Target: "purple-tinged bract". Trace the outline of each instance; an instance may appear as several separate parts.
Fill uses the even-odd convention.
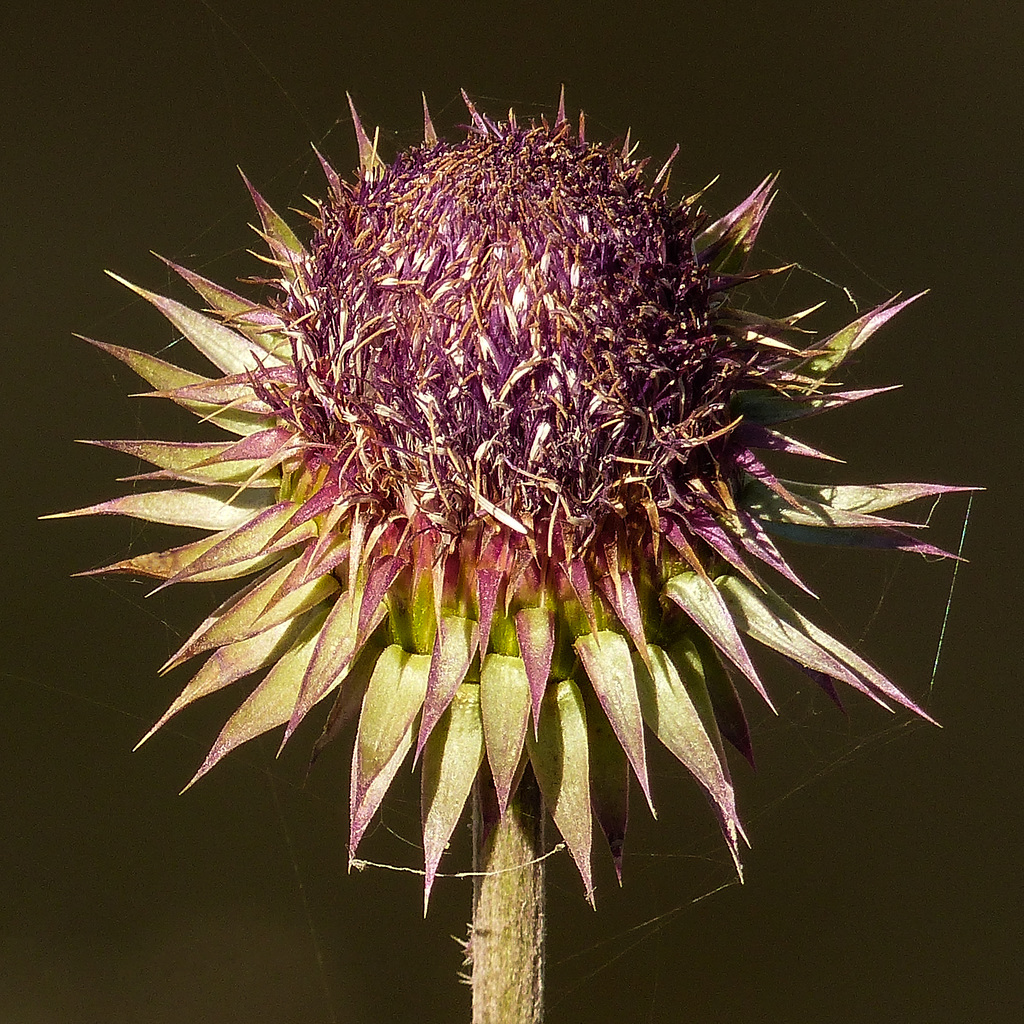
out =
[[[591,823],[596,817],[620,871],[631,773],[653,809],[645,746],[653,736],[681,761],[710,796],[736,864],[742,834],[722,740],[752,756],[739,690],[750,686],[769,699],[744,643],[749,637],[800,665],[833,696],[836,681],[928,717],[876,669],[797,611],[764,580],[773,573],[802,588],[772,538],[941,553],[880,512],[914,499],[956,489],[934,484],[826,485],[778,479],[763,461],[766,450],[825,459],[779,427],[876,393],[840,390],[831,373],[910,300],[887,302],[827,338],[807,344],[797,314],[778,320],[730,303],[733,288],[772,271],[747,269],[772,193],[770,177],[731,213],[711,223],[694,197],[676,202],[667,195],[668,163],[651,182],[630,148],[588,143],[560,108],[554,123],[493,122],[467,101],[471,124],[462,142],[440,142],[426,113],[424,143],[385,165],[353,112],[362,168],[349,183],[323,161],[328,187],[305,246],[251,186],[275,275],[262,302],[254,302],[172,263],[210,308],[213,317],[137,287],[220,372],[207,378],[136,351],[98,343],[170,398],[236,438],[197,444],[156,441],[98,441],[158,467],[136,479],[171,483],[67,514],[115,513],[208,530],[210,537],[94,570],[150,576],[169,583],[249,577],[247,585],[209,616],[164,669],[204,654],[207,659],[155,728],[200,697],[247,676],[258,680],[220,734],[197,777],[240,743],[281,725],[286,739],[316,703],[333,696],[321,744],[355,721],[351,785],[351,857],[403,761],[420,764],[427,894],[474,782],[492,788],[501,815],[528,766],[591,894]]]

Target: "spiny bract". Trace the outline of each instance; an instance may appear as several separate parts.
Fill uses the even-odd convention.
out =
[[[941,553],[878,511],[955,488],[929,484],[837,486],[779,480],[762,461],[761,450],[827,457],[779,431],[780,424],[851,403],[878,392],[841,390],[830,381],[831,372],[909,301],[890,300],[811,347],[797,343],[799,314],[775,320],[729,304],[731,289],[770,271],[747,272],[748,261],[773,193],[770,177],[728,215],[709,223],[692,197],[674,205],[666,196],[669,161],[649,185],[631,148],[586,143],[583,117],[571,128],[561,102],[553,124],[495,123],[466,100],[471,122],[461,143],[438,141],[424,102],[425,141],[385,166],[352,109],[362,167],[352,184],[322,159],[329,195],[317,205],[307,246],[251,187],[274,272],[265,303],[252,301],[171,263],[211,309],[213,318],[135,286],[221,373],[203,377],[144,353],[97,342],[167,397],[240,439],[206,442],[96,441],[158,467],[134,481],[174,481],[172,488],[142,491],[68,514],[114,513],[211,531],[210,537],[94,570],[151,576],[169,583],[254,577],[207,618],[163,669],[210,655],[154,729],[200,697],[256,672],[265,674],[225,726],[195,778],[244,741],[283,724],[285,741],[315,704],[336,693],[320,743],[357,719],[352,763],[350,858],[402,763],[412,754],[421,767],[426,895],[474,782],[492,788],[501,815],[528,764],[591,896],[591,822],[596,817],[620,872],[630,770],[653,808],[644,744],[653,735],[680,760],[709,794],[738,868],[739,824],[722,738],[750,758],[750,740],[736,682],[768,698],[742,640],[748,636],[802,667],[833,697],[835,680],[928,717],[864,659],[806,619],[761,579],[764,566],[802,588],[770,538]]]

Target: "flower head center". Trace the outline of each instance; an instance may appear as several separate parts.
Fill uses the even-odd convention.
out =
[[[323,205],[303,283],[289,298],[303,412],[346,469],[352,489],[460,530],[470,518],[499,510],[507,520],[530,521],[561,510],[568,519],[595,524],[604,512],[623,510],[626,490],[640,488],[655,501],[667,496],[698,435],[707,430],[707,394],[716,374],[708,316],[707,275],[693,257],[694,219],[686,206],[672,207],[643,181],[642,165],[609,146],[580,144],[565,125],[521,128],[513,124],[472,131],[461,144],[438,143],[405,153],[379,175],[362,177]]]

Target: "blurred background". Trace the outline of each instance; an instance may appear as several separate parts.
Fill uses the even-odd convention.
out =
[[[656,824],[635,800],[623,890],[600,854],[595,914],[565,854],[550,861],[549,1020],[573,1022],[970,1022],[1020,1019],[1024,1006],[1021,965],[1020,417],[1012,403],[1019,387],[1022,145],[1020,73],[1024,15],[999,1],[826,5],[808,2],[448,4],[170,0],[160,4],[112,1],[8,7],[0,18],[3,367],[4,598],[0,647],[0,1022],[18,1024],[468,1021],[469,990],[456,982],[472,892],[468,880],[440,879],[427,920],[421,918],[420,877],[377,867],[346,875],[348,747],[329,751],[305,778],[312,724],[276,762],[274,739],[239,750],[186,795],[178,796],[239,696],[229,691],[182,716],[134,755],[131,749],[188,678],[155,670],[222,595],[216,587],[171,589],[146,601],[146,584],[69,575],[161,544],[163,532],[116,519],[38,522],[36,516],[112,497],[131,462],[73,438],[204,436],[188,414],[125,396],[142,388],[129,371],[72,337],[72,331],[158,353],[177,341],[164,320],[102,274],[104,268],[185,299],[151,249],[225,282],[254,272],[252,210],[236,164],[280,211],[324,191],[310,141],[345,171],[358,162],[343,92],[349,90],[386,156],[420,139],[420,90],[425,90],[439,128],[455,134],[466,118],[460,86],[490,115],[551,116],[563,81],[572,114],[585,107],[591,137],[611,141],[630,128],[657,168],[678,141],[672,184],[679,195],[720,176],[705,205],[719,215],[779,168],[782,188],[762,237],[767,257],[805,266],[756,297],[783,314],[818,295],[829,302],[813,324],[827,333],[856,315],[844,288],[865,308],[898,291],[932,290],[875,338],[851,373],[857,387],[903,382],[903,389],[807,426],[800,436],[848,459],[843,478],[978,484],[952,600],[952,565],[884,554],[849,557],[792,552],[824,602],[818,614],[930,709],[941,731],[850,697],[845,717],[795,675],[765,661],[780,719],[753,707],[758,770],[732,763],[750,841],[745,886],[736,886],[712,815],[671,758],[655,762]],[[394,867],[419,867],[417,787],[412,779],[397,789],[361,855]],[[957,549],[968,501],[955,495],[935,509],[929,540]],[[469,844],[462,829],[442,868],[466,870]]]

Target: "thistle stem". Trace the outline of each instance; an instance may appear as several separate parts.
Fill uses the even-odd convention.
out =
[[[472,973],[473,1024],[541,1024],[543,1017],[543,991],[545,931],[543,842],[544,836],[542,799],[529,765],[503,816],[499,821],[497,799],[491,778],[479,778],[474,788],[474,881],[473,917],[467,954]]]

